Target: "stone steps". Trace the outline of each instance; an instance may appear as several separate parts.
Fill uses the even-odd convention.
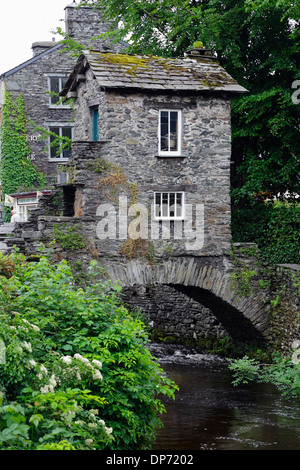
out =
[[[4,223],[4,224],[0,226],[0,252],[4,253],[5,254],[9,252],[10,248],[8,244],[9,239],[12,238],[14,226],[14,224],[6,223]]]

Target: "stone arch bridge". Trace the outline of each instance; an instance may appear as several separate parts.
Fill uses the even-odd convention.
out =
[[[104,268],[107,278],[122,286],[122,295],[130,308],[141,308],[148,320],[154,322],[154,327],[161,330],[163,339],[170,338],[174,342],[192,344],[199,344],[209,337],[219,339],[229,337],[240,343],[265,344],[289,351],[293,342],[300,339],[300,290],[300,265],[279,265],[271,270],[261,269],[262,265],[254,245],[245,243],[232,245],[235,258],[229,254],[200,256],[174,255],[157,257],[153,263],[143,257],[137,257],[131,260],[119,255],[116,250],[111,253],[103,249],[95,255],[100,266]],[[5,237],[6,246],[0,250],[7,253],[15,245],[30,259],[32,255],[35,260],[41,243],[46,244],[53,239],[53,224],[61,222],[71,224],[77,223],[74,217],[54,217],[37,214],[32,222],[21,223],[15,228],[13,237]],[[57,259],[66,259],[71,262],[77,261],[86,266],[95,256],[94,251],[86,248],[68,252],[63,250],[59,245],[54,248]],[[233,279],[237,272],[236,259],[246,275],[252,273],[248,280],[248,290],[241,293],[239,282],[243,278]]]
[[[190,342],[196,343],[200,337],[211,335],[219,337],[230,336],[240,341],[260,343],[264,342],[268,339],[270,323],[268,293],[252,289],[247,296],[238,295],[232,275],[234,271],[229,257],[182,257],[173,257],[150,264],[141,259],[128,260],[124,263],[101,260],[101,266],[105,269],[108,278],[122,286],[125,300],[130,307],[141,307],[149,318],[163,331],[164,335],[174,339],[183,337]]]

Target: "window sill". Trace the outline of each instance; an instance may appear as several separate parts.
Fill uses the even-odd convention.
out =
[[[175,158],[182,159],[187,157],[184,155],[158,155],[160,154],[154,156],[157,158],[166,159],[177,159]]]
[[[48,108],[51,109],[60,109],[60,110],[64,109],[68,110],[72,109],[72,106],[68,105],[58,105],[52,104],[54,105],[49,105]]]

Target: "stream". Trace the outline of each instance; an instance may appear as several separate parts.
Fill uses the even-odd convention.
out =
[[[232,373],[228,368],[225,360],[213,355],[199,354],[180,346],[151,344],[151,354],[158,359],[167,376],[177,384],[180,390],[176,393],[175,400],[163,397],[162,401],[168,411],[162,415],[163,428],[159,430],[155,441],[151,450],[300,450],[300,399],[286,400],[273,385],[252,383],[236,387],[232,385]]]

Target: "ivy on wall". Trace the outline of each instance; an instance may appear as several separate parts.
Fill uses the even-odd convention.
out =
[[[1,157],[0,166],[0,176],[3,201],[6,194],[10,194],[18,191],[18,188],[35,189],[40,188],[46,184],[46,180],[43,174],[39,172],[28,158],[31,152],[26,138],[27,124],[23,96],[20,94],[14,102],[9,92],[5,91],[5,100],[2,109],[0,136],[0,153]],[[10,208],[6,207],[4,217],[6,221],[10,221]]]

